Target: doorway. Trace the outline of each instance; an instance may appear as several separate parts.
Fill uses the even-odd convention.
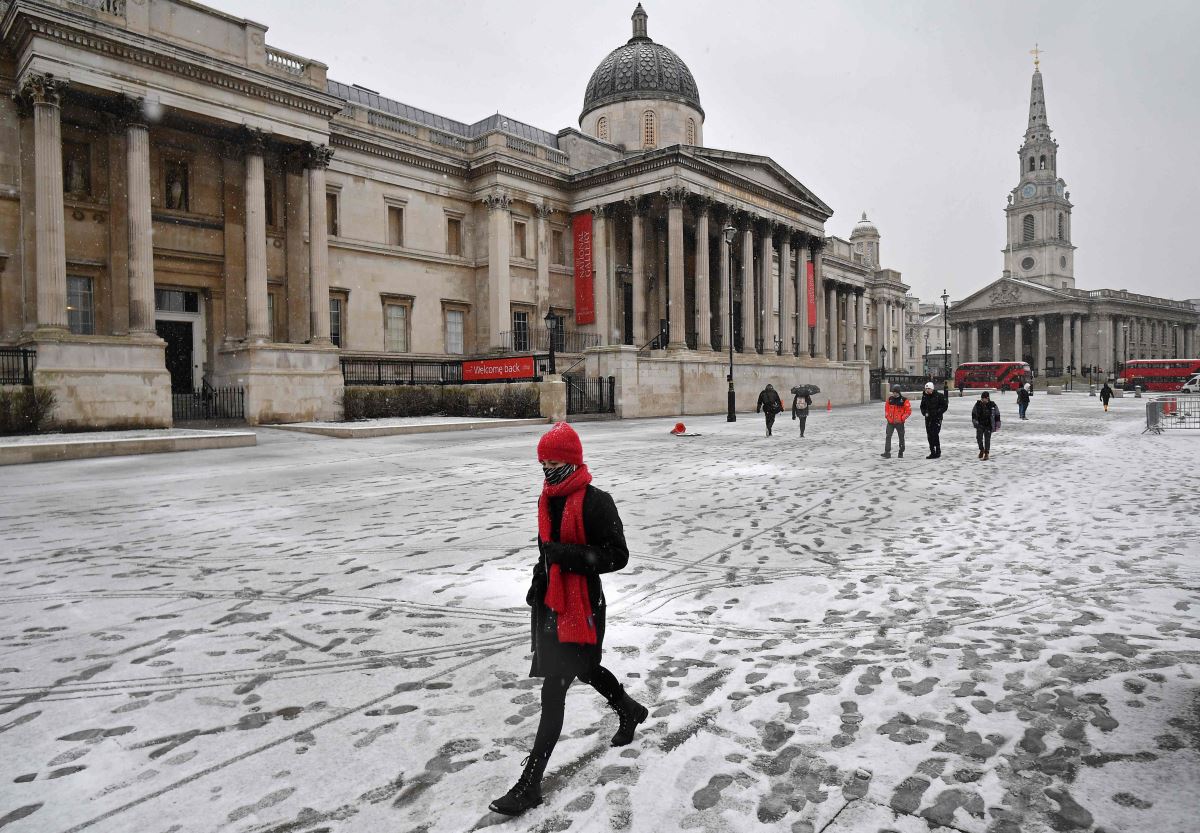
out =
[[[190,393],[193,389],[194,342],[193,321],[157,320],[156,325],[156,333],[166,342],[165,355],[166,368],[171,378],[172,393]]]
[[[623,296],[623,343],[626,345],[634,345],[633,290],[632,283],[622,282]]]

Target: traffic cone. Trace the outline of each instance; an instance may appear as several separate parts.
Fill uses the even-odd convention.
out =
[[[827,409],[826,407],[827,412],[831,412],[832,408],[831,402],[832,401],[827,399]]]

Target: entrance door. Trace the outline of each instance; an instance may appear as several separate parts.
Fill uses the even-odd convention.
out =
[[[623,290],[623,343],[631,346],[634,342],[633,290],[633,287],[631,283],[626,282],[622,284]]]
[[[185,393],[193,391],[193,322],[187,321],[157,320],[156,325],[156,333],[166,342],[165,357],[166,368],[170,375],[173,393]]]

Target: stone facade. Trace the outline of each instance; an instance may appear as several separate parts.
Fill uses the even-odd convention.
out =
[[[544,318],[554,312],[566,322],[566,353],[657,341],[642,357],[688,368],[690,390],[715,378],[716,394],[689,393],[680,413],[722,409],[725,390],[719,370],[731,341],[747,366],[831,371],[833,401],[862,401],[872,344],[904,356],[903,318],[858,338],[858,322],[891,318],[906,296],[899,274],[854,251],[856,243],[824,235],[832,209],[778,164],[760,155],[705,148],[699,92],[681,58],[650,40],[644,9],[635,10],[633,39],[612,53],[611,79],[598,66],[577,129],[549,132],[498,114],[469,125],[410,107],[367,89],[326,78],[326,65],[267,45],[265,27],[186,0],[9,0],[0,11],[0,344],[37,348],[39,381],[60,391],[60,420],[75,426],[171,424],[171,392],[222,384],[243,386],[249,422],[334,418],[342,386],[338,358],[448,358],[545,349]],[[595,321],[579,322],[572,222],[590,217]],[[808,317],[806,275],[813,264],[817,316]]]
[[[1053,377],[1068,373],[1114,377],[1128,359],[1195,358],[1200,352],[1197,337],[1200,315],[1191,303],[1120,290],[1082,290],[1075,287],[1070,194],[1058,172],[1058,147],[1048,124],[1041,69],[1035,68],[1031,88],[1029,119],[1025,141],[1018,153],[1020,164],[1018,185],[1010,193],[1006,210],[1008,243],[1004,251],[1003,277],[954,304],[948,318],[954,332],[953,349],[957,361],[1026,361],[1037,375]]]

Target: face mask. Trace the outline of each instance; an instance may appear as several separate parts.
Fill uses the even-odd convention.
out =
[[[576,467],[572,464],[566,464],[549,470],[544,470],[545,479],[548,484],[555,485],[561,484],[574,472]]]

